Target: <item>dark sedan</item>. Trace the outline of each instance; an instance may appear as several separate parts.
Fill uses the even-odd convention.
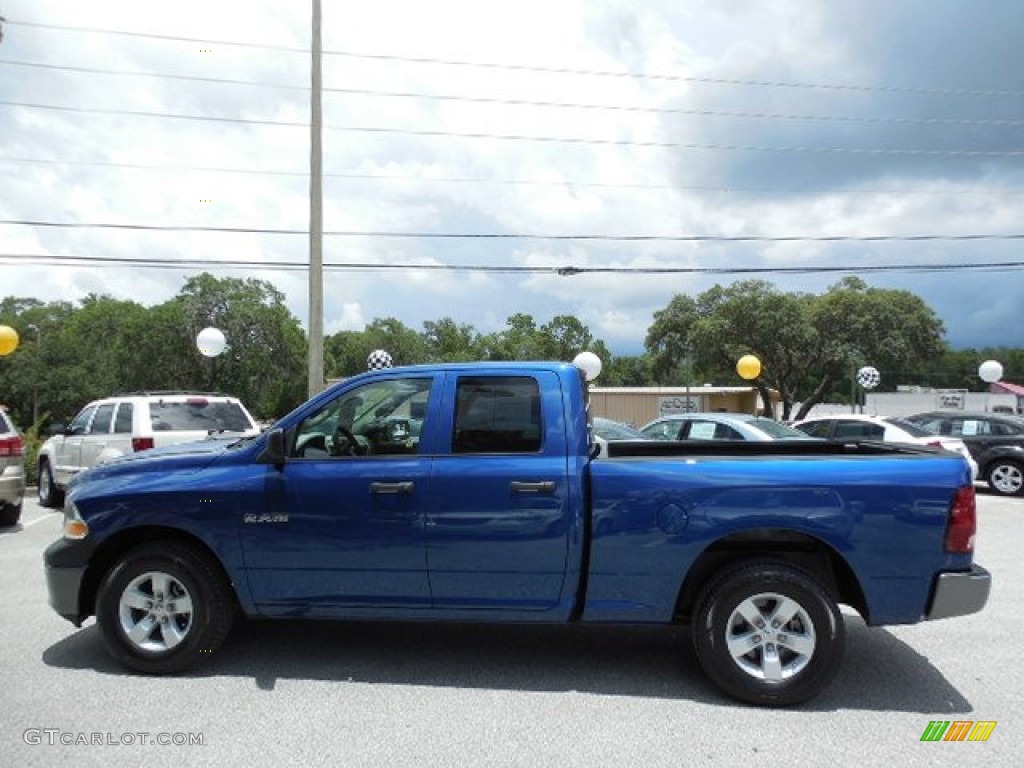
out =
[[[906,417],[904,419],[925,429],[934,434],[961,438],[979,466],[979,476],[985,479],[994,492],[1007,496],[1024,495],[1024,418],[1012,415],[986,412],[934,411]]]

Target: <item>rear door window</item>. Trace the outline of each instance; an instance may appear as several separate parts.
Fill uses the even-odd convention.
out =
[[[452,448],[454,453],[534,453],[540,451],[543,440],[539,384],[533,377],[461,377],[456,392],[456,408]]]
[[[88,431],[89,434],[109,434],[115,404],[111,403],[101,405],[97,408],[96,412]]]
[[[840,439],[845,438],[858,438],[879,440],[883,440],[885,429],[883,426],[868,422],[853,420],[838,420],[836,424],[835,437]]]
[[[116,415],[114,426],[114,432],[119,434],[132,432],[133,403],[123,402],[119,405]]]

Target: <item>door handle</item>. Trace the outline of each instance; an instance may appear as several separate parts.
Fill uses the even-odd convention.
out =
[[[512,492],[525,493],[543,493],[547,494],[554,493],[557,484],[553,481],[538,481],[534,482],[526,481],[512,481],[510,487]]]
[[[411,481],[402,481],[398,482],[372,482],[370,485],[370,491],[374,494],[394,494],[411,495],[414,489],[414,483]]]

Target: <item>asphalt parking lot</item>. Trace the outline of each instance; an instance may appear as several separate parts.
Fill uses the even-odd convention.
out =
[[[842,671],[825,695],[796,710],[759,710],[726,700],[705,680],[690,652],[686,636],[679,630],[371,624],[250,623],[239,627],[216,658],[193,674],[155,679],[127,673],[108,659],[93,621],[77,630],[47,606],[41,552],[59,534],[60,516],[28,501],[20,527],[0,530],[0,702],[0,766],[110,766],[173,763],[225,766],[596,766],[791,765],[1016,766],[1024,727],[1024,673],[1013,644],[1024,636],[1024,557],[1024,501],[980,493],[977,561],[995,574],[990,604],[981,614],[914,626],[868,629],[856,616],[847,616],[847,653]],[[996,721],[986,742],[920,742],[931,720]]]

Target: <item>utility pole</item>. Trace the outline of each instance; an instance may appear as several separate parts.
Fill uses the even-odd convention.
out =
[[[312,397],[322,391],[325,382],[323,322],[323,265],[322,250],[323,228],[322,199],[322,174],[321,49],[321,0],[312,0],[312,35],[310,153],[309,304],[308,361],[308,395]]]

